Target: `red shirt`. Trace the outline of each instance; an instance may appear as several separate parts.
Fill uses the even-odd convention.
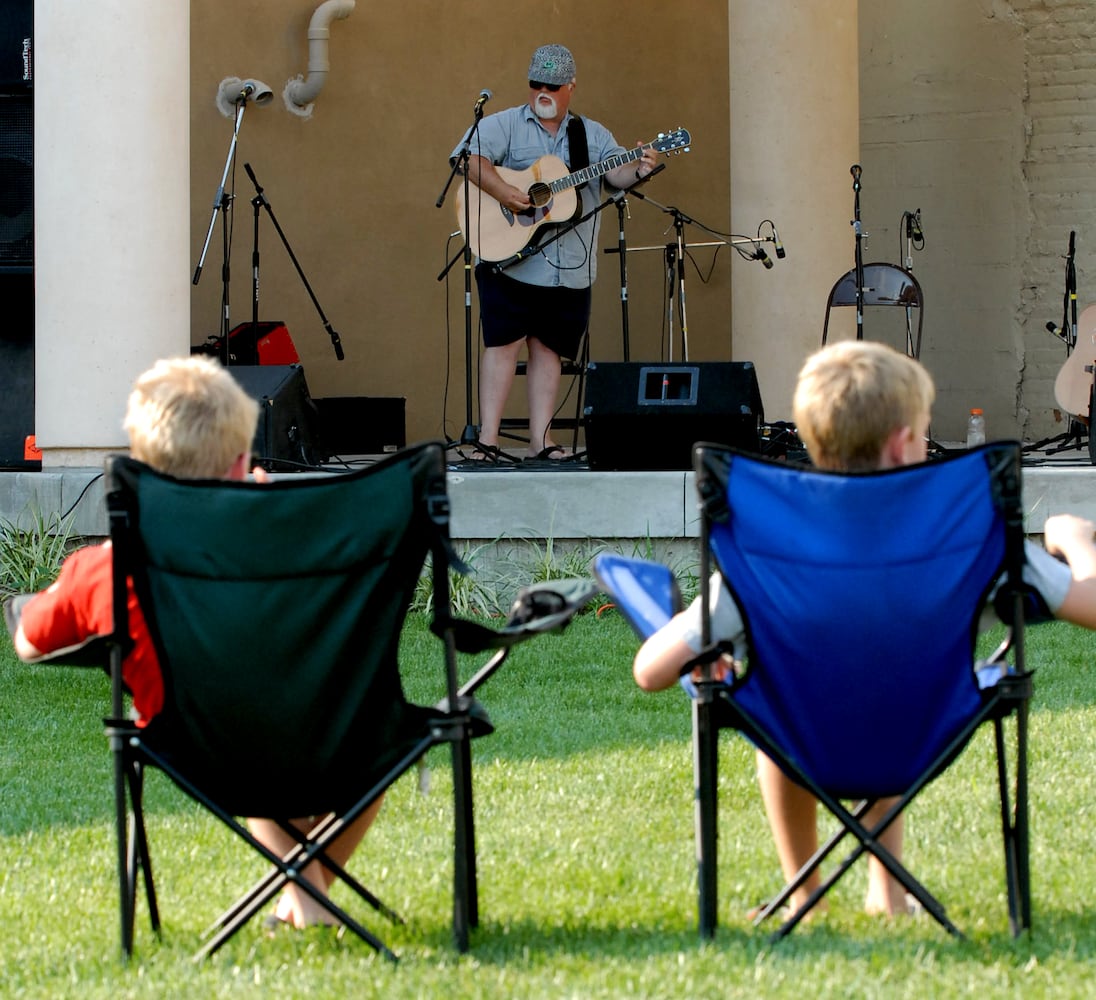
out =
[[[56,582],[25,605],[21,617],[22,630],[28,641],[46,655],[81,643],[92,637],[109,634],[113,631],[111,546],[107,543],[81,549],[66,558]],[[162,677],[155,651],[131,581],[128,586],[129,631],[136,644],[123,663],[123,680],[132,695],[139,725],[144,725],[163,708]]]

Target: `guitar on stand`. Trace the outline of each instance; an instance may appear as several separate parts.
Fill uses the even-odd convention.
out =
[[[1096,330],[1096,306],[1089,306],[1082,315],[1085,332],[1081,334],[1077,313],[1077,292],[1075,262],[1075,231],[1071,231],[1066,258],[1062,324],[1059,328],[1052,322],[1047,322],[1047,329],[1066,344],[1067,359],[1056,379],[1054,389],[1056,401],[1069,418],[1069,428],[1066,433],[1039,442],[1023,450],[1043,450],[1047,445],[1058,444],[1047,454],[1055,454],[1075,448],[1082,449],[1086,446],[1085,438],[1088,431],[1093,407],[1094,367],[1096,363],[1096,346],[1093,341]],[[1092,462],[1096,465],[1096,446],[1090,436],[1087,445]]]
[[[1092,462],[1096,465],[1096,449],[1091,432],[1091,420],[1096,397],[1096,305],[1090,305],[1082,312],[1075,328],[1073,349],[1056,377],[1054,388],[1055,398],[1058,404],[1074,423],[1088,430],[1088,448]],[[1077,437],[1083,436],[1084,431],[1078,431]]]
[[[470,213],[466,212],[464,188],[457,191],[457,221],[466,242],[480,259],[489,262],[499,262],[518,254],[535,240],[543,226],[565,224],[575,217],[581,205],[575,187],[601,176],[619,166],[640,159],[648,148],[667,153],[687,152],[691,141],[688,130],[678,129],[668,134],[660,133],[655,140],[571,173],[562,159],[549,155],[543,156],[523,171],[495,167],[500,176],[514,187],[527,191],[533,207],[516,214],[476,186],[472,186],[469,198],[479,200]]]

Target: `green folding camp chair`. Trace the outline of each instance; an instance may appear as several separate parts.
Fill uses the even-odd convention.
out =
[[[444,448],[434,443],[413,447],[361,471],[319,478],[294,477],[272,483],[174,480],[126,457],[108,461],[106,489],[114,551],[115,631],[108,639],[113,704],[106,730],[114,753],[122,948],[132,952],[138,881],[143,881],[153,930],[159,919],[142,798],[144,768],[157,768],[270,862],[271,871],[216,920],[198,955],[209,955],[222,945],[292,879],[336,919],[390,959],[396,957],[373,932],[298,876],[311,861],[319,860],[362,899],[393,920],[397,916],[325,853],[332,841],[435,745],[451,746],[454,796],[453,934],[457,949],[466,950],[478,917],[470,739],[493,731],[486,714],[472,696],[520,640],[563,627],[592,594],[592,584],[564,581],[523,590],[505,627],[495,630],[451,617],[448,568],[458,563],[449,542]],[[444,671],[444,698],[432,708],[409,703],[403,692],[397,655],[402,624],[429,553],[439,682]],[[122,664],[129,641],[125,594],[127,576],[132,580],[164,674],[165,705],[142,729],[124,718]],[[237,816],[273,817],[300,845],[288,857],[277,857],[256,840]],[[463,687],[458,680],[456,653],[495,651]],[[333,817],[305,837],[289,819],[330,813]]]

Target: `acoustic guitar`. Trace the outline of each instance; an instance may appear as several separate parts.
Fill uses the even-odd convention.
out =
[[[575,187],[583,183],[595,179],[621,165],[640,159],[647,148],[666,153],[687,152],[691,141],[688,130],[678,129],[668,134],[660,133],[655,140],[571,173],[561,158],[550,155],[544,156],[522,171],[496,167],[500,176],[515,187],[526,190],[532,204],[531,208],[519,213],[513,212],[473,184],[469,185],[470,196],[469,227],[472,233],[465,233],[464,187],[459,188],[456,200],[457,223],[474,253],[483,261],[496,262],[514,256],[530,244],[545,225],[567,223],[578,214],[580,203]]]
[[[1069,415],[1087,423],[1091,417],[1090,410],[1094,381],[1094,367],[1096,363],[1096,304],[1086,307],[1078,319],[1076,344],[1056,377],[1054,389],[1055,397],[1060,407]]]

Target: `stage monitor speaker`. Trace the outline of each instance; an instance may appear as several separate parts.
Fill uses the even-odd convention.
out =
[[[319,438],[319,416],[306,384],[303,368],[299,365],[229,366],[229,371],[244,390],[260,403],[260,414],[252,449],[255,460],[269,471],[278,472],[304,471],[318,465],[323,458]]]
[[[585,409],[585,441],[591,470],[689,470],[692,466],[692,445],[698,441],[709,441],[758,453],[764,414],[754,365],[749,362],[650,363],[636,362],[596,362],[588,366]]]
[[[321,397],[313,399],[320,417],[320,434],[324,453],[327,458],[390,454],[402,449],[406,445],[405,397]]]

